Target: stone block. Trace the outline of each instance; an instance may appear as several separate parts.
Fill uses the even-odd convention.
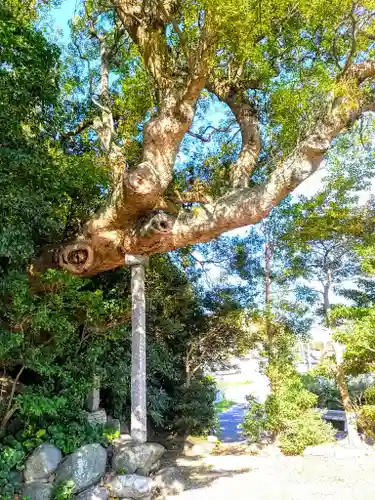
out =
[[[99,486],[94,486],[84,491],[77,496],[75,500],[108,500],[109,498],[109,492],[106,488]]]
[[[122,499],[126,498],[129,499],[144,499],[150,496],[152,492],[153,482],[151,478],[137,475],[135,473],[130,475],[119,475],[112,478],[108,484],[108,487],[111,492],[112,496],[121,498]]]
[[[89,393],[86,398],[85,406],[87,411],[91,412],[95,412],[99,410],[100,406],[100,377],[96,376],[95,375],[93,382],[93,387],[91,391]]]
[[[72,480],[75,484],[74,493],[79,493],[93,485],[97,484],[104,475],[105,474],[107,459],[107,451],[99,444],[89,444],[84,446],[83,446],[70,455],[61,463],[56,472],[55,485],[57,485],[62,482]]]
[[[103,425],[103,426],[107,424],[107,415],[105,410],[103,408],[99,410],[91,413],[87,413],[87,420],[89,424],[94,425]]]
[[[25,485],[22,491],[22,497],[25,497],[31,500],[52,500],[53,496],[53,488],[52,484],[41,482],[33,482]]]
[[[144,475],[149,475],[153,466],[160,458],[163,454],[165,450],[163,446],[157,443],[152,443],[136,444],[130,441],[126,440],[121,444],[119,443],[114,444],[114,452],[112,460],[112,468],[117,472],[122,471],[128,474],[132,474],[138,470]]]
[[[57,447],[51,444],[43,444],[36,449],[28,458],[25,465],[24,479],[26,483],[41,480],[48,479],[51,474],[55,471],[62,460],[62,453]]]

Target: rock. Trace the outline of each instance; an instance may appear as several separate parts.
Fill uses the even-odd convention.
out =
[[[52,444],[43,444],[36,449],[29,457],[26,462],[25,468],[24,477],[26,483],[33,482],[43,479],[47,479],[57,468],[63,458],[60,450]]]
[[[193,457],[206,456],[210,455],[216,446],[216,442],[205,441],[203,440],[200,442],[195,443],[187,440],[184,445],[183,452],[185,456]]]
[[[99,444],[89,444],[80,448],[75,452],[67,457],[59,466],[56,473],[55,485],[57,485],[61,482],[71,480],[75,483],[74,493],[79,493],[98,482],[105,473],[107,457],[106,450]]]
[[[76,500],[108,500],[109,498],[109,492],[106,488],[98,486],[96,486],[84,491],[76,496]]]
[[[108,482],[108,487],[111,492],[111,496],[122,498],[139,499],[147,497],[151,495],[153,483],[152,479],[148,477],[141,476],[134,474],[129,475],[120,475],[116,476]]]
[[[52,484],[48,483],[40,482],[33,482],[25,485],[22,491],[22,497],[25,497],[31,500],[52,500],[53,496],[53,488]]]
[[[87,413],[87,420],[90,425],[106,425],[107,421],[107,415],[105,409],[101,409],[99,410],[91,413]]]
[[[129,425],[125,423],[121,423],[120,428],[120,434],[130,434],[130,430]]]
[[[154,484],[159,491],[163,494],[168,495],[175,495],[179,494],[184,490],[186,486],[184,477],[180,470],[177,467],[172,466],[161,469],[155,476],[154,479]]]
[[[115,430],[117,432],[121,433],[121,424],[119,419],[116,419],[110,416],[107,416],[107,420],[106,425],[111,428]]]
[[[152,443],[136,444],[129,441],[123,441],[122,445],[116,443],[114,447],[115,449],[112,461],[112,468],[117,472],[121,471],[130,475],[140,469],[143,475],[149,475],[153,465],[158,461],[163,454],[165,450],[163,446],[157,443]]]
[[[140,467],[136,470],[136,474],[144,476],[148,476],[152,473],[160,469],[160,465],[161,463],[159,459],[158,461],[153,464],[149,469],[146,469],[142,467]]]
[[[150,469],[150,472],[154,472],[160,469],[161,462],[159,459],[158,461],[154,463]]]
[[[117,438],[112,441],[112,446],[114,450],[114,452],[116,452],[120,450],[124,447],[132,443],[132,439],[130,435],[125,433],[126,434],[121,433],[121,435]]]

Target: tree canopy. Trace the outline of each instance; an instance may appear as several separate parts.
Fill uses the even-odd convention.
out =
[[[61,243],[43,251],[33,267],[35,271],[57,266],[77,275],[91,275],[121,266],[127,253],[152,254],[211,240],[227,230],[258,222],[290,192],[317,169],[337,136],[374,108],[373,81],[375,70],[372,33],[374,18],[372,2],[292,1],[258,3],[250,1],[184,1],[82,0],[78,4],[71,26],[71,44],[50,82],[60,90],[49,110],[54,126],[44,132],[58,164],[75,164],[75,173],[82,181],[71,204],[75,219],[61,234]],[[89,206],[84,194],[93,184],[101,189],[96,207]],[[220,123],[213,122],[211,110],[220,109]],[[8,79],[17,77],[7,65]],[[35,30],[30,19],[28,30]]]

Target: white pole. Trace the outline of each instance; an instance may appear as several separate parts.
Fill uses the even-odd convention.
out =
[[[131,255],[125,256],[125,264],[131,267],[131,284],[132,306],[132,356],[131,379],[131,436],[133,441],[137,443],[145,443],[147,440],[147,405],[146,382],[146,318],[145,295],[145,267],[148,262],[148,258],[143,256]]]

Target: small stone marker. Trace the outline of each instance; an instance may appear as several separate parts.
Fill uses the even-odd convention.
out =
[[[92,389],[87,396],[85,404],[86,410],[90,412],[95,412],[99,410],[100,406],[100,377],[96,375],[94,377],[93,383],[93,387]]]

